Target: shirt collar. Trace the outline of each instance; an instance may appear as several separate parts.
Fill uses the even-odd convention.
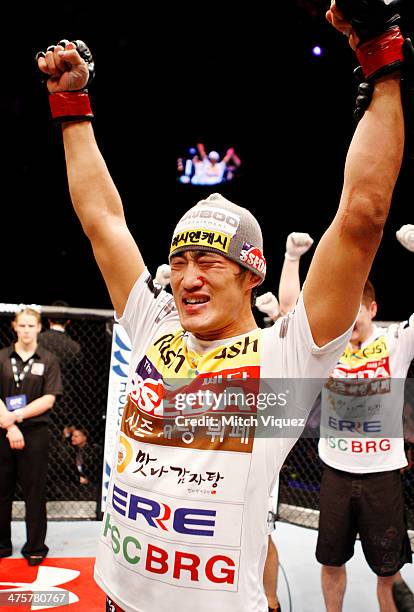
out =
[[[9,357],[16,357],[21,360],[21,359],[20,355],[16,352],[15,347],[15,342],[14,342],[10,345],[9,350]],[[44,354],[44,351],[40,345],[38,344],[36,349],[32,356],[36,357],[41,359]]]

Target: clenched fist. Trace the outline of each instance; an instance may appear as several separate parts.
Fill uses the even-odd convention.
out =
[[[265,314],[274,320],[278,317],[279,313],[279,303],[275,295],[271,292],[267,292],[256,298],[255,306],[257,307],[259,311]]]
[[[155,282],[163,288],[164,288],[170,283],[171,273],[171,269],[169,265],[167,264],[161,264],[157,269],[155,278]]]
[[[407,249],[412,252],[414,252],[414,225],[406,224],[401,227],[396,233],[396,236],[399,242]]]
[[[298,261],[302,255],[308,251],[314,242],[308,233],[293,232],[287,237],[286,248],[285,258],[292,261]]]
[[[78,91],[84,89],[93,76],[94,70],[94,62],[90,51],[83,41],[72,41],[62,40],[56,46],[52,45],[44,52],[37,53],[36,57],[39,69],[45,74],[48,75],[47,86],[49,93],[55,93],[65,91]]]
[[[335,2],[336,1],[332,0],[330,8],[326,13],[326,18],[331,25],[340,32],[347,36],[351,47],[354,51],[356,49],[359,42],[359,38],[355,33],[350,22],[347,21],[337,7]]]

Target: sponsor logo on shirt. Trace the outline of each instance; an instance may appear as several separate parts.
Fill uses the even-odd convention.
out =
[[[223,548],[216,550],[210,547],[181,544],[177,542],[167,542],[150,538],[145,534],[130,530],[107,511],[105,518],[102,539],[104,544],[110,547],[118,562],[125,567],[148,578],[184,588],[188,587],[206,590],[217,590],[238,591],[238,574],[240,551]]]
[[[387,452],[391,450],[391,441],[389,438],[377,439],[356,439],[342,438],[328,437],[328,447],[345,453],[362,454],[371,454]]]
[[[239,453],[229,459],[226,453],[216,453],[210,454],[207,461],[202,461],[198,451],[194,452],[192,448],[181,448],[178,455],[172,454],[168,446],[156,445],[128,438],[121,433],[119,437],[117,474],[122,474],[121,478],[117,480],[120,487],[129,486],[131,491],[135,489],[161,494],[160,502],[165,501],[165,496],[173,495],[183,500],[197,499],[203,502],[213,497],[226,502],[239,504],[243,502],[246,488],[250,458],[248,453]]]
[[[122,474],[127,467],[131,461],[133,457],[133,450],[131,445],[126,437],[120,434],[118,449],[117,464],[117,472]]]
[[[381,336],[367,346],[356,351],[352,350],[350,346],[345,350],[331,375],[335,378],[387,378],[391,376],[389,359],[390,357],[387,339],[385,336]]]
[[[177,501],[173,500],[175,506],[156,500],[160,496],[154,494],[138,495],[127,491],[126,487],[114,485],[112,491],[111,502],[112,508],[122,516],[127,518],[136,524],[137,528],[149,528],[173,532],[184,535],[208,537],[214,537],[217,510],[198,507],[185,507],[177,505]]]
[[[384,396],[391,394],[390,356],[386,336],[381,336],[362,349],[355,351],[348,346],[341,357],[325,386],[324,393],[324,405],[330,408],[331,415],[325,411],[322,416],[321,432],[343,432],[343,437],[326,436],[326,449],[352,455],[378,455],[390,452],[392,432],[394,424],[388,413],[384,413]]]
[[[377,433],[381,432],[381,421],[377,420],[369,421],[357,421],[346,419],[338,419],[330,415],[328,419],[328,424],[330,428],[340,431],[344,431],[362,433]]]

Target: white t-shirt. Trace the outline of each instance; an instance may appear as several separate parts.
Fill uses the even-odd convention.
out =
[[[108,495],[108,501],[95,569],[95,578],[104,591],[126,612],[154,612],[167,606],[180,611],[262,612],[268,609],[263,589],[263,569],[267,551],[268,501],[283,462],[304,427],[298,423],[296,438],[254,437],[254,426],[175,426],[175,436],[170,421],[164,422],[162,417],[175,408],[166,399],[168,393],[184,384],[197,384],[198,388],[225,380],[240,379],[253,384],[264,377],[280,379],[308,377],[314,380],[302,396],[300,388],[294,397],[297,410],[305,419],[321,387],[321,379],[326,378],[345,347],[350,331],[321,349],[314,345],[301,296],[294,312],[280,320],[271,329],[256,329],[235,338],[210,342],[199,340],[182,330],[172,296],[155,288],[146,270],[134,286],[120,322],[129,334],[133,348],[128,402],[125,408]]]
[[[414,356],[414,335],[413,316],[410,321],[384,328],[374,326],[373,333],[356,351],[349,345],[339,360],[322,392],[321,425],[319,447],[319,455],[324,462],[334,468],[353,473],[383,472],[401,468],[407,464],[404,448],[402,421],[402,414],[404,401],[404,384],[409,366]]]

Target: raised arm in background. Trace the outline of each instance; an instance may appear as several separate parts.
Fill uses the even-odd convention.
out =
[[[283,315],[293,310],[300,293],[300,283],[299,266],[301,256],[309,250],[313,243],[313,239],[307,233],[291,232],[287,238],[285,256],[280,278],[279,287],[279,293],[280,315]]]

